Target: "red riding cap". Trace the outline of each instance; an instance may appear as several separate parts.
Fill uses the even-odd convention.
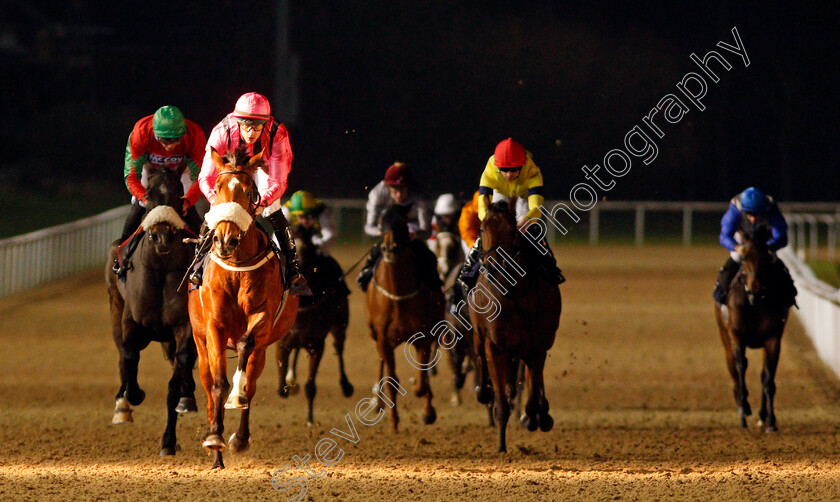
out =
[[[384,181],[387,186],[400,187],[409,184],[410,180],[409,172],[407,166],[401,162],[396,162],[390,166],[386,172]]]
[[[516,167],[520,167],[524,165],[526,161],[526,156],[524,146],[510,137],[500,142],[496,147],[494,154],[494,164],[498,167],[509,168]]]

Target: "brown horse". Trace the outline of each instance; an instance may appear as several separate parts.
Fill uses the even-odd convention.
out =
[[[444,318],[444,297],[439,287],[433,286],[435,279],[424,277],[425,259],[419,253],[430,253],[423,242],[411,239],[408,229],[405,207],[392,205],[381,216],[382,238],[380,244],[382,256],[366,294],[368,323],[372,337],[376,343],[380,358],[380,382],[385,375],[396,380],[394,349],[418,333],[425,334],[413,344],[419,356],[419,374],[415,382],[414,392],[416,396],[426,398],[422,417],[425,424],[432,424],[436,419],[436,412],[431,403],[433,394],[429,382],[429,371],[420,368],[432,367],[429,363],[433,346],[432,328]],[[391,384],[389,405],[392,410],[391,419],[394,430],[398,430],[399,417],[396,405],[397,388]]]
[[[194,395],[195,385],[192,373],[196,357],[196,351],[188,318],[186,292],[179,291],[179,280],[188,266],[193,254],[191,245],[183,242],[185,223],[179,214],[182,204],[183,188],[180,178],[187,164],[183,163],[175,169],[158,168],[151,173],[147,190],[146,213],[136,236],[139,242],[127,268],[125,281],[120,281],[111,268],[122,244],[116,240],[110,247],[105,274],[109,292],[112,334],[120,356],[119,364],[121,385],[116,397],[116,404],[112,424],[133,422],[131,406],[140,405],[146,396],[137,381],[138,365],[141,351],[153,341],[161,342],[166,359],[173,365],[172,376],[168,384],[167,403],[167,425],[161,441],[160,455],[174,455],[176,450],[176,427],[178,414],[197,411]]]
[[[292,230],[300,260],[302,272],[313,294],[300,300],[297,317],[290,333],[277,344],[276,358],[279,370],[278,394],[285,399],[296,386],[294,382],[297,357],[301,348],[305,349],[309,355],[309,375],[304,388],[308,403],[308,413],[307,426],[314,423],[313,404],[317,389],[315,379],[323,353],[327,334],[331,333],[339,363],[340,385],[345,398],[352,396],[354,390],[345,373],[344,367],[343,352],[349,318],[348,289],[344,282],[342,269],[332,256],[324,253],[312,242],[313,228],[296,225]],[[293,364],[289,367],[289,354],[294,351]]]
[[[299,298],[284,291],[281,266],[265,232],[254,223],[259,193],[252,176],[257,168],[267,169],[262,162],[262,153],[248,159],[244,149],[240,148],[222,158],[214,151],[210,151],[219,173],[215,186],[216,196],[215,204],[205,217],[209,228],[213,231],[212,244],[201,287],[189,294],[189,311],[198,353],[200,377],[208,397],[207,408],[210,431],[202,446],[213,453],[213,468],[224,468],[222,453],[227,446],[223,438],[225,409],[242,409],[239,430],[229,438],[233,452],[244,452],[249,446],[249,412],[257,381],[263,370],[268,346],[285,336],[294,322]],[[232,390],[227,378],[226,351],[229,347],[236,350],[238,359]]]
[[[506,451],[506,427],[510,413],[510,402],[516,394],[518,361],[524,363],[527,398],[525,412],[519,420],[531,431],[539,429],[548,432],[553,426],[543,382],[543,371],[547,353],[553,344],[558,327],[562,306],[561,294],[558,287],[542,276],[537,265],[537,251],[516,228],[512,202],[499,202],[491,205],[481,228],[482,252],[482,268],[475,286],[469,295],[470,319],[474,333],[474,345],[477,359],[476,370],[480,375],[481,386],[477,389],[479,401],[485,403],[492,399],[499,433],[499,451]],[[487,372],[492,383],[493,397],[490,396]]]
[[[747,427],[746,418],[751,412],[745,380],[747,365],[746,348],[764,349],[764,366],[762,372],[762,396],[758,425],[763,425],[767,433],[777,430],[774,408],[775,376],[781,348],[781,341],[789,310],[780,297],[780,291],[773,289],[773,260],[777,259],[770,253],[767,244],[770,235],[766,226],[759,226],[752,237],[745,236],[742,251],[741,267],[728,289],[726,305],[722,306],[715,302],[715,315],[725,352],[727,364],[734,386],[733,391],[742,427]]]

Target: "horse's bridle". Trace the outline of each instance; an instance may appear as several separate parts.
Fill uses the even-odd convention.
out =
[[[249,205],[247,212],[252,218],[256,218],[256,210],[259,206],[260,194],[256,183],[252,178],[249,173],[241,170],[226,170],[218,173],[217,181],[223,175],[229,175],[233,176],[244,175],[248,182],[250,193]],[[264,251],[259,252],[253,257],[243,260],[236,261],[232,260],[225,260],[235,265],[239,265],[250,262],[262,254],[266,254],[271,247],[269,244]],[[248,231],[240,229],[236,239],[241,240]],[[212,233],[207,236],[210,237]]]

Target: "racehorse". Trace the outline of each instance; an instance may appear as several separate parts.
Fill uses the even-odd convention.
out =
[[[229,438],[233,452],[243,452],[250,446],[249,412],[257,381],[264,368],[267,347],[287,335],[294,321],[298,306],[298,296],[287,293],[282,282],[281,266],[266,234],[254,221],[260,196],[252,176],[257,168],[267,170],[262,161],[262,152],[249,159],[244,148],[240,148],[222,158],[214,149],[210,152],[219,173],[215,187],[216,197],[215,204],[204,218],[213,235],[202,286],[189,294],[189,312],[198,354],[200,377],[208,397],[207,408],[210,431],[202,445],[213,453],[213,468],[224,468],[222,453],[227,446],[223,438],[225,409],[242,409],[239,430]],[[227,378],[226,348],[236,349],[238,361],[231,388]]]
[[[120,250],[120,241],[115,241],[110,247],[105,275],[109,293],[112,334],[120,356],[119,364],[121,385],[116,397],[116,405],[112,423],[116,424],[133,422],[132,407],[143,403],[145,393],[138,384],[137,375],[140,352],[153,341],[161,342],[165,357],[173,366],[173,372],[168,384],[167,403],[167,425],[161,441],[160,455],[174,455],[176,450],[176,427],[178,414],[197,411],[194,395],[195,385],[192,375],[196,354],[187,308],[187,293],[179,291],[179,282],[190,263],[193,254],[191,245],[183,242],[185,223],[179,214],[182,206],[183,187],[180,180],[186,164],[182,163],[174,169],[160,168],[151,172],[147,189],[146,212],[140,228],[132,239],[139,240],[124,281],[119,279],[111,267]]]
[[[419,357],[418,376],[415,381],[414,392],[416,396],[426,398],[422,418],[425,424],[432,424],[436,419],[436,412],[431,403],[433,395],[429,380],[429,372],[420,368],[429,365],[434,338],[430,334],[434,326],[444,319],[444,297],[435,280],[423,276],[424,272],[422,252],[429,252],[423,243],[410,238],[406,217],[407,207],[392,205],[382,214],[380,226],[382,233],[380,245],[382,256],[366,294],[366,306],[371,337],[375,340],[380,358],[380,381],[386,375],[396,380],[394,349],[418,333],[424,334],[413,343]],[[397,388],[392,385],[388,387],[390,392],[391,421],[394,431],[398,430],[399,417],[396,405]],[[380,394],[379,404],[381,408],[383,399]]]
[[[297,317],[290,333],[277,344],[276,358],[279,370],[278,394],[285,399],[291,393],[296,393],[295,374],[297,358],[301,347],[309,353],[309,375],[304,388],[308,403],[308,414],[307,425],[313,425],[313,403],[316,392],[315,380],[321,358],[323,354],[326,336],[331,332],[339,362],[340,384],[344,397],[351,397],[354,390],[345,373],[344,367],[343,352],[349,315],[348,295],[349,291],[343,281],[343,271],[334,258],[319,251],[318,247],[312,243],[313,228],[297,225],[292,228],[301,265],[302,272],[313,294],[300,300]],[[289,367],[289,353],[294,351],[293,364]]]
[[[553,344],[563,306],[559,289],[539,272],[537,252],[517,229],[513,211],[515,199],[508,202],[501,201],[491,205],[481,227],[482,251],[482,270],[470,295],[470,321],[473,327],[476,368],[482,383],[477,390],[479,402],[486,403],[493,401],[495,417],[499,433],[499,452],[506,452],[506,427],[511,408],[510,401],[516,394],[518,360],[525,364],[524,374],[527,396],[525,411],[519,421],[532,432],[538,428],[547,433],[553,426],[543,382],[543,371],[547,352]],[[499,308],[491,312],[483,308],[491,302],[496,302]],[[488,372],[492,385],[492,395],[488,379]]]
[[[767,243],[771,231],[765,226],[759,226],[751,237],[742,233],[743,241],[741,268],[729,287],[725,307],[715,302],[715,315],[725,352],[728,369],[734,384],[733,392],[742,427],[747,427],[746,418],[751,412],[745,380],[747,365],[746,348],[763,348],[765,357],[762,373],[762,396],[758,425],[763,425],[767,434],[777,430],[774,408],[775,376],[780,353],[781,341],[787,318],[789,308],[782,303],[778,290],[773,291],[772,274],[774,256],[770,253]]]

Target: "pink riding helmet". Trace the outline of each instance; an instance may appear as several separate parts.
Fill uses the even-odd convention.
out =
[[[237,100],[233,114],[234,117],[238,118],[262,120],[267,120],[270,116],[270,105],[267,99],[262,95],[255,92],[250,92],[243,95]]]

